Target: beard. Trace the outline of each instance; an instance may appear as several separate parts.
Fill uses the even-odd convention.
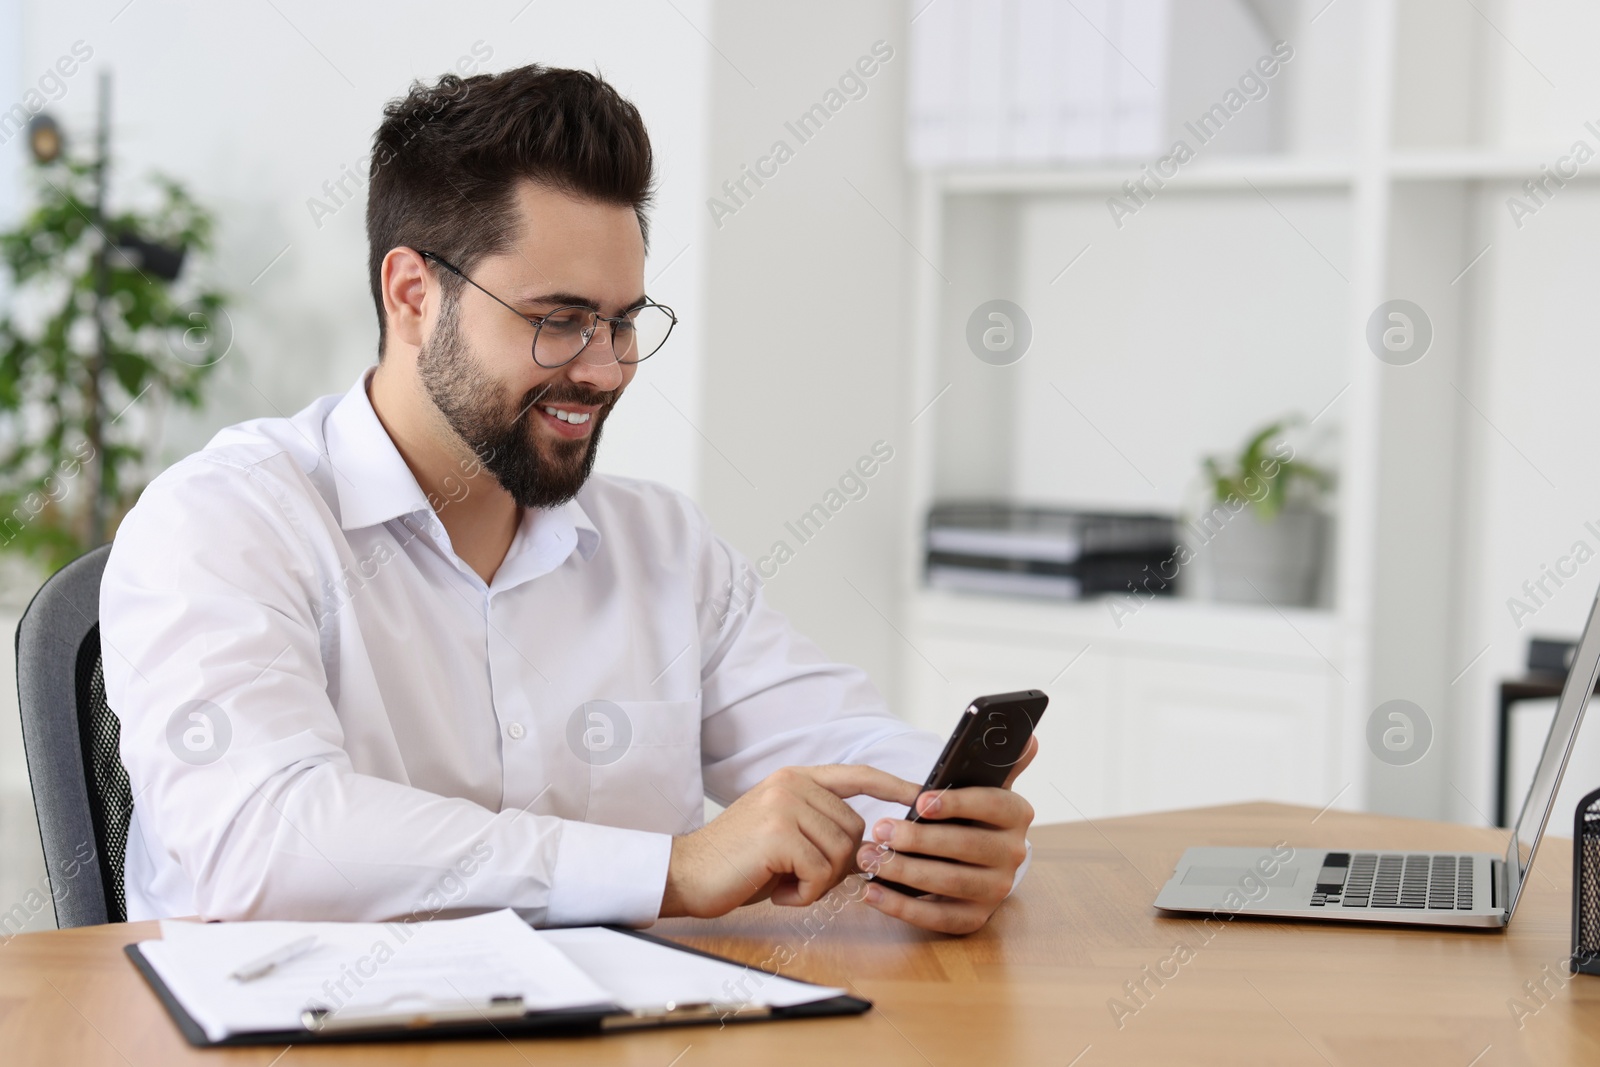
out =
[[[448,301],[431,336],[418,353],[418,373],[423,386],[450,427],[519,506],[526,508],[552,508],[572,500],[591,474],[605,420],[621,391],[596,392],[570,382],[552,380],[526,392],[521,398],[509,397],[477,364],[459,331],[458,300]],[[535,433],[536,405],[558,403],[601,405],[592,418],[592,430],[585,439],[540,441]]]

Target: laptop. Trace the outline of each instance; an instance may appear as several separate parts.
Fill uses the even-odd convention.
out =
[[[1540,758],[1504,856],[1491,853],[1410,851],[1376,848],[1296,848],[1286,843],[1272,848],[1189,847],[1155,901],[1156,908],[1176,912],[1205,912],[1226,920],[1241,915],[1279,918],[1474,927],[1503,927],[1510,921],[1546,825],[1588,701],[1600,671],[1600,592],[1578,645]]]

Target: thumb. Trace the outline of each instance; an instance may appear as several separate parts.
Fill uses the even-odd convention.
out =
[[[1015,780],[1028,766],[1032,762],[1038,751],[1038,742],[1036,736],[1030,736],[1024,752],[1008,774],[1002,787],[1009,789]]]

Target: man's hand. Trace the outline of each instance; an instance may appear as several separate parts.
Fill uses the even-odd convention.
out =
[[[915,898],[871,882],[863,899],[875,909],[921,927],[945,933],[966,934],[981,928],[1011,890],[1016,871],[1026,857],[1026,833],[1035,813],[1027,801],[1009,790],[1011,785],[1037,754],[1037,738],[1033,738],[1001,788],[978,787],[926,793],[917,798],[916,808],[924,820],[970,819],[984,826],[941,825],[938,821],[879,820],[872,829],[877,845],[863,845],[856,859],[862,869],[936,896]],[[934,859],[903,855],[911,852]]]
[[[772,773],[700,830],[674,838],[660,916],[714,917],[769,896],[777,905],[810,906],[855,870],[856,852],[864,837],[865,823],[841,798],[863,794],[910,806],[919,786],[874,768],[852,764],[811,767],[788,767]]]

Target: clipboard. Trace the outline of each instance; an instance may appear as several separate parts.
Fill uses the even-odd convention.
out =
[[[709,1002],[665,1005],[657,1009],[637,1012],[612,1003],[590,1009],[521,1011],[520,1001],[420,1014],[373,1016],[329,1027],[247,1032],[212,1041],[134,943],[123,949],[190,1045],[199,1048],[267,1045],[440,1040],[500,1037],[568,1037],[674,1026],[720,1024],[863,1014],[872,1008],[872,1001],[846,994],[788,1007]],[[736,966],[745,966],[737,961],[631,928],[608,925],[604,929],[647,941],[673,950]],[[792,978],[788,980],[807,985],[818,984]]]

